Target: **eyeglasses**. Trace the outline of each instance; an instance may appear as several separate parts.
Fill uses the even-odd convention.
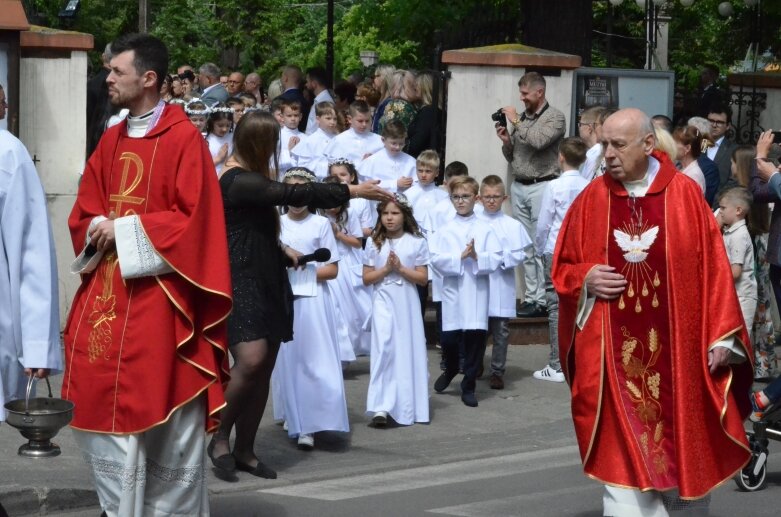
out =
[[[470,194],[468,195],[451,195],[450,198],[453,202],[466,202],[472,199],[474,195]]]
[[[487,196],[481,196],[481,198],[485,201],[495,202],[498,201],[503,200],[504,196],[497,195],[493,195]]]
[[[583,126],[595,126],[596,124],[592,122],[592,123],[579,122],[578,125],[578,127]]]
[[[710,124],[714,126],[720,126],[725,125],[728,123],[725,121],[715,120],[711,119],[707,119]]]
[[[241,84],[241,81],[233,80],[228,80],[227,83],[230,84]]]

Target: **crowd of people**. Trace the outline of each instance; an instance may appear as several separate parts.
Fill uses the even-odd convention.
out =
[[[463,162],[442,163],[436,148],[431,75],[380,65],[369,82],[353,76],[331,88],[324,69],[286,66],[265,92],[258,74],[227,73],[210,63],[169,74],[167,48],[153,36],[127,34],[106,48],[105,92],[92,88],[89,136],[95,139],[69,222],[76,256],[72,269],[83,276],[65,326],[64,397],[75,402],[73,433],[92,471],[105,515],[209,515],[203,451],[222,480],[237,481],[239,471],[272,479],[277,473],[256,456],[256,433],[271,393],[274,417],[301,450],[313,450],[317,431],[350,431],[342,372],[359,356],[369,356],[370,376],[364,411],[374,427],[429,423],[429,383],[424,318],[429,300],[434,303],[442,362],[432,389],[442,394],[460,374],[460,399],[466,407],[477,407],[476,384],[483,377],[488,338],[493,337],[488,387],[503,390],[510,318],[547,316],[551,336],[549,363],[533,374],[538,380],[569,383],[576,431],[586,473],[605,484],[605,515],[664,515],[669,508],[707,506],[707,493],[746,464],[749,452],[742,424],[750,409],[755,420],[781,397],[779,380],[747,397],[753,379],[771,380],[776,366],[770,296],[781,301],[780,218],[766,206],[781,198],[781,174],[769,157],[774,152],[772,131],[762,134],[756,147],[736,146],[728,137],[730,110],[720,105],[675,127],[667,117],[594,106],[579,114],[578,136],[565,137],[565,115],[547,102],[545,77],[529,71],[518,82],[522,112],[508,105],[496,130],[510,173],[508,182],[494,174],[477,181]],[[27,297],[14,306],[35,305],[50,317],[17,318],[16,326],[57,320],[56,277],[39,275],[41,268],[56,271],[43,224],[35,224],[42,233],[33,251],[20,247],[7,255],[40,264]],[[57,339],[41,335],[39,350],[24,354],[26,374],[42,377],[62,368]],[[2,371],[6,399],[19,397],[21,374]],[[18,176],[32,182],[32,162],[18,150]],[[523,303],[516,311],[516,271],[520,266],[525,284]],[[10,287],[31,281],[13,276],[28,269],[8,266]],[[3,215],[3,236],[21,232]],[[702,418],[679,418],[683,407]],[[48,310],[32,295],[45,292]],[[20,192],[42,189],[19,182]],[[502,211],[509,198],[513,217]]]

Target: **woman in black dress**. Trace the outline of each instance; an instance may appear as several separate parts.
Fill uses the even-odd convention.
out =
[[[253,112],[242,117],[234,132],[234,153],[226,162],[224,172],[220,178],[227,231],[233,288],[233,310],[228,320],[228,341],[234,360],[230,380],[225,391],[226,405],[222,411],[220,428],[209,445],[208,452],[220,476],[232,480],[236,469],[249,472],[259,477],[276,478],[276,473],[258,460],[254,453],[255,436],[267,402],[270,380],[280,343],[292,339],[293,297],[286,270],[287,265],[297,264],[297,252],[279,242],[279,217],[276,207],[281,205],[308,206],[326,208],[340,206],[353,197],[381,200],[391,196],[372,182],[356,185],[328,184],[285,184],[274,181],[279,137],[279,126],[273,116],[264,112]],[[235,424],[236,436],[232,455],[228,439]]]

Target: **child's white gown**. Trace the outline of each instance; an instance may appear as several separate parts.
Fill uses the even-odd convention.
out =
[[[349,425],[336,328],[335,306],[327,282],[318,282],[316,297],[297,297],[294,301],[294,338],[291,342],[282,343],[272,377],[272,398],[274,405],[274,418],[287,420],[289,437],[326,430],[349,432]],[[329,262],[339,261],[339,253],[330,223],[325,217],[309,214],[303,221],[292,221],[285,215],[280,218],[281,226],[280,241],[307,255],[319,248],[328,248],[333,253]]]
[[[342,350],[342,361],[355,360],[355,356],[365,356],[370,354],[370,332],[363,329],[371,310],[371,289],[363,284],[362,278],[363,260],[363,250],[359,248],[353,248],[337,240],[340,257],[339,273],[336,279],[328,281],[339,306],[341,319],[346,327],[351,349],[349,353]],[[362,231],[358,214],[348,210],[348,217],[346,233],[357,238],[362,239]]]
[[[374,286],[372,297],[370,380],[367,399],[367,412],[370,416],[379,411],[386,411],[398,423],[404,425],[429,421],[428,369],[426,343],[418,293],[416,287],[397,273],[392,273]],[[364,254],[364,264],[379,269],[385,265],[392,249],[405,267],[428,265],[429,255],[426,240],[406,233],[401,238],[386,241],[379,252],[371,239],[367,242]]]

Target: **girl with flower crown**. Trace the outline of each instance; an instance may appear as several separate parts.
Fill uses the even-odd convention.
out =
[[[206,139],[218,176],[221,174],[224,163],[228,156],[232,155],[233,147],[233,132],[234,110],[223,103],[219,103],[211,108],[207,123],[207,134]]]
[[[294,300],[293,340],[282,344],[272,378],[275,419],[285,419],[289,436],[298,440],[298,448],[310,451],[314,446],[314,432],[333,431],[349,432],[349,427],[339,348],[338,319],[335,310],[335,301],[327,281],[337,277],[340,255],[330,222],[324,217],[314,214],[305,206],[288,206],[287,213],[280,218],[280,241],[302,255],[309,254],[320,248],[328,248],[332,256],[327,262],[312,264],[304,267],[313,269],[316,280],[315,294],[299,295]],[[284,183],[291,185],[305,185],[316,181],[314,174],[306,168],[294,167],[285,172]],[[295,269],[292,276],[305,274]]]
[[[413,216],[411,206],[403,194],[396,194],[394,200],[381,202],[378,207],[379,219],[366,246],[364,257],[363,280],[366,285],[373,285],[371,325],[371,352],[370,379],[367,400],[367,414],[371,415],[374,427],[386,426],[389,416],[399,425],[429,422],[428,375],[426,341],[416,285],[425,285],[428,279],[427,269],[429,261],[428,247]]]

